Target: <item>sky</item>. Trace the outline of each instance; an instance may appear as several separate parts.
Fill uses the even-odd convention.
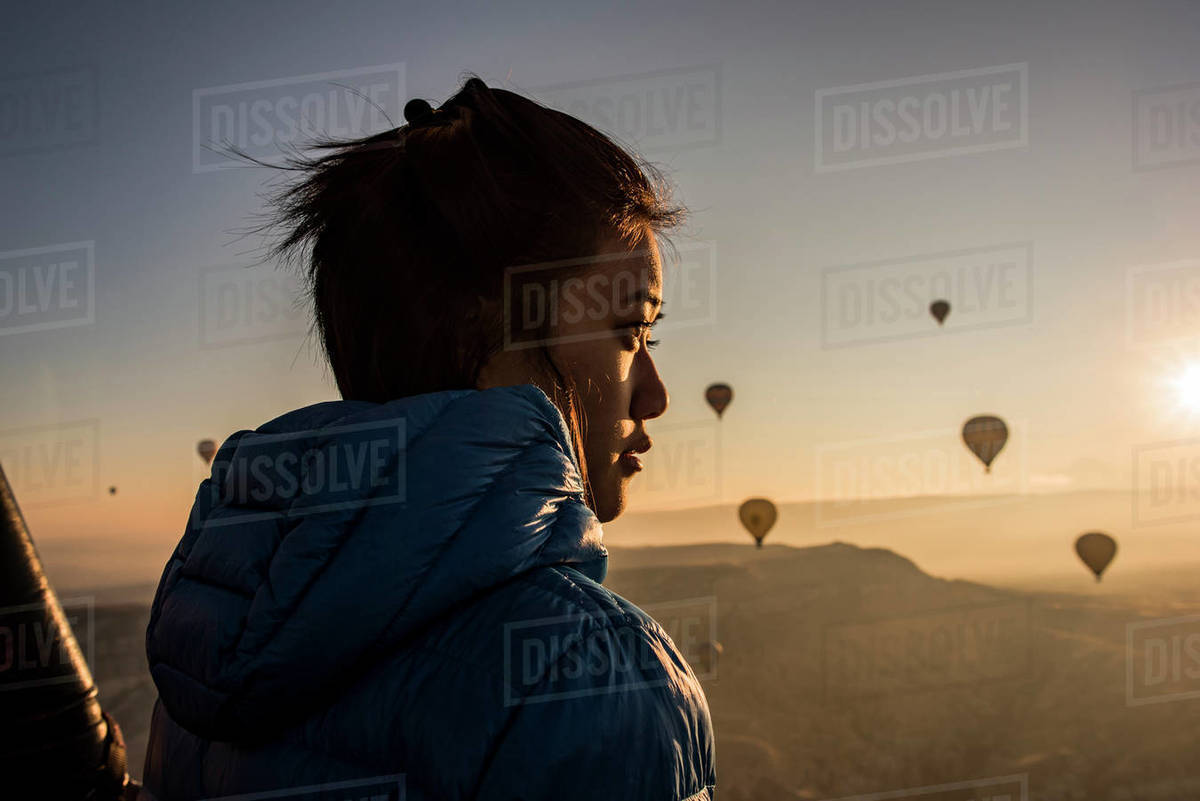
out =
[[[277,153],[289,100],[339,130],[366,134],[391,126],[348,101],[344,84],[370,92],[396,119],[406,98],[446,99],[468,73],[571,111],[613,133],[664,169],[691,212],[678,269],[667,266],[668,312],[656,358],[673,400],[667,416],[649,427],[657,443],[632,501],[635,511],[696,506],[760,495],[781,500],[1104,489],[1137,493],[1131,523],[1199,514],[1186,479],[1200,427],[1200,292],[1200,9],[1189,3],[559,3],[256,3],[189,7],[135,2],[111,9],[42,3],[8,15],[0,37],[0,455],[37,537],[160,538],[180,532],[202,468],[194,444],[258,425],[291,409],[337,396],[300,311],[289,307],[289,278],[254,264],[261,241],[248,235],[272,171],[234,166],[202,146],[214,131],[265,131],[261,154]],[[979,413],[1003,416],[1010,439],[988,475],[958,440],[962,422]],[[704,387],[716,380],[733,385],[735,400],[719,422],[704,403]],[[949,296],[952,312],[940,328],[925,309],[935,295]],[[253,129],[255,102],[268,123]]]

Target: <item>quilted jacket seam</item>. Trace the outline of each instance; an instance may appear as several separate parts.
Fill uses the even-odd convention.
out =
[[[234,587],[215,579],[210,578],[200,573],[191,573],[185,572],[185,563],[181,562],[180,573],[177,582],[188,581],[223,590],[244,599],[252,601],[256,595],[247,592],[239,588]],[[225,564],[229,564],[228,560],[220,560]]]
[[[458,537],[475,519],[484,499],[492,493],[497,483],[505,471],[497,471],[493,477],[489,478],[487,485],[477,496],[469,514],[442,543],[427,565],[427,570],[432,570],[435,565],[439,564],[449,547],[456,541]],[[413,597],[422,585],[416,583],[397,606],[398,611],[384,627],[380,635],[380,640],[387,640],[391,634],[396,622],[407,608]],[[539,443],[529,442],[521,447],[520,451],[513,459],[519,458]]]
[[[562,564],[551,567],[554,572],[569,584],[579,597],[587,600],[587,604],[577,604],[588,614],[596,613],[601,605],[592,595],[585,591],[582,586],[567,574],[566,570],[574,570],[570,564]],[[645,628],[645,622],[633,614],[621,607],[618,602],[616,613],[599,611],[609,622],[619,618],[622,625],[641,627]],[[618,595],[598,584],[602,593],[614,601],[625,600]]]

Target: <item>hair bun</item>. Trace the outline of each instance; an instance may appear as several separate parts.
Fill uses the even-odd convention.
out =
[[[433,110],[429,103],[425,100],[420,98],[415,98],[408,101],[404,107],[403,114],[406,121],[410,124],[415,124],[427,118],[432,114]]]

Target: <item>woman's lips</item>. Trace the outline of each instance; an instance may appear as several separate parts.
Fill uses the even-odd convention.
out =
[[[644,466],[640,455],[632,451],[626,451],[621,454],[620,459],[621,463],[627,468],[635,472],[643,470]]]
[[[645,468],[640,455],[648,451],[652,446],[652,441],[647,437],[637,445],[621,453],[618,460],[628,469],[634,472],[640,471]]]

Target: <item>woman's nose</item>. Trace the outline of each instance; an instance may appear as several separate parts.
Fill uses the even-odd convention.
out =
[[[630,413],[633,419],[638,420],[652,419],[661,416],[666,410],[669,404],[669,394],[653,360],[646,352],[643,362],[635,377],[636,383],[633,394]]]

